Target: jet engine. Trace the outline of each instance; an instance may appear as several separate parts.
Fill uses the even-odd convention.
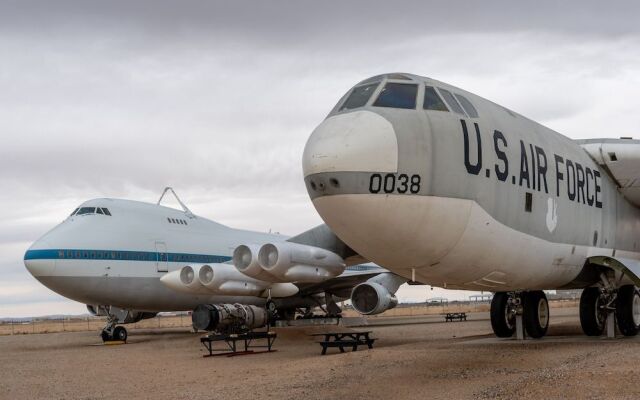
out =
[[[202,266],[199,271],[198,276],[199,281],[204,287],[217,294],[230,295],[238,295],[257,296],[261,294],[271,283],[254,279],[238,271],[234,266],[226,264],[214,264],[213,267],[209,265]]]
[[[288,242],[282,242],[278,243],[269,243],[262,246],[259,251],[258,256],[258,261],[263,270],[269,274],[274,276],[281,281],[288,282],[321,282],[339,275],[344,272],[346,265],[343,259],[338,255],[328,250],[317,247]]]
[[[186,266],[163,275],[160,279],[163,284],[171,289],[185,293],[193,294],[243,296],[273,297],[278,298],[293,296],[299,291],[298,287],[292,283],[274,283],[255,279],[240,272],[231,265],[227,264],[213,264],[194,267]]]
[[[351,294],[351,303],[355,310],[361,314],[368,315],[378,314],[395,307],[398,303],[395,293],[401,284],[408,280],[390,273],[382,273],[354,287]]]
[[[237,333],[265,326],[270,322],[270,315],[266,309],[251,305],[233,304],[203,304],[197,306],[192,313],[192,321],[194,328],[199,330],[225,332],[228,333]]]
[[[163,275],[160,279],[163,284],[168,287],[175,290],[186,293],[199,293],[206,294],[208,292],[200,282],[198,278],[199,272],[203,265],[197,265],[193,266],[185,266],[178,270]]]
[[[285,280],[279,279],[262,268],[258,260],[258,255],[260,247],[257,245],[240,245],[234,250],[233,257],[233,264],[238,271],[248,276],[261,280],[271,282],[288,282]]]

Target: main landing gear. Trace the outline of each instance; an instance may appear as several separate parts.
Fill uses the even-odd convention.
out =
[[[580,321],[584,333],[589,336],[602,336],[606,329],[606,335],[611,338],[615,337],[615,327],[616,323],[620,333],[625,336],[636,336],[640,330],[640,293],[634,285],[624,285],[616,289],[612,286],[606,276],[601,276],[603,283],[602,287],[591,287],[584,289],[580,301]]]
[[[101,337],[104,342],[108,342],[119,341],[126,342],[128,335],[127,329],[121,326],[117,326],[118,320],[116,316],[112,315],[108,315],[107,324],[103,329],[101,333]]]
[[[490,317],[493,330],[496,336],[504,338],[513,336],[514,332],[519,339],[524,339],[525,334],[533,338],[540,338],[546,335],[549,323],[549,305],[544,291],[528,291],[526,292],[496,292],[493,298],[491,305]]]

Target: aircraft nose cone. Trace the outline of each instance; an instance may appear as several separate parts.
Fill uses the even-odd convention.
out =
[[[33,276],[37,278],[45,276],[50,276],[53,274],[55,267],[55,258],[51,254],[47,254],[52,250],[36,250],[31,248],[26,251],[24,258],[24,264],[26,268]]]
[[[315,174],[330,172],[397,172],[398,166],[398,149],[397,138],[392,124],[382,116],[370,111],[358,111],[330,117],[322,122],[312,133],[306,144],[303,155],[303,171],[305,177]]]

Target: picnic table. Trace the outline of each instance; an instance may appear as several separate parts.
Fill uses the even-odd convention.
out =
[[[465,312],[458,312],[456,313],[447,313],[445,316],[445,322],[449,322],[449,321],[453,322],[455,320],[462,321],[466,321],[467,320],[467,316]]]
[[[352,351],[357,351],[358,346],[366,345],[369,349],[373,349],[373,344],[376,339],[370,337],[371,331],[352,331],[350,332],[330,332],[313,334],[309,336],[325,337],[321,341],[317,342],[322,346],[322,355],[326,355],[327,348],[332,347],[338,347],[343,354],[345,347],[352,348]]]
[[[277,336],[276,332],[268,331],[262,331],[258,332],[250,332],[235,334],[210,334],[200,338],[201,343],[207,350],[209,354],[202,355],[206,357],[224,356],[231,357],[241,355],[272,352],[277,351],[272,349],[273,344]],[[219,348],[215,348],[214,345],[217,342],[224,342],[227,347]],[[244,343],[244,350],[238,348],[237,342]],[[266,340],[265,344],[253,344],[258,340]],[[266,350],[258,351],[252,350],[255,348],[266,348]]]

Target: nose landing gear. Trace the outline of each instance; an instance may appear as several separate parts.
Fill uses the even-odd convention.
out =
[[[126,342],[128,335],[127,329],[121,326],[117,326],[118,321],[119,321],[118,317],[110,314],[108,315],[107,324],[101,332],[101,337],[104,342],[108,342],[119,341]]]
[[[491,319],[491,325],[496,336],[504,338],[512,337],[515,332],[519,339],[524,339],[525,333],[532,338],[540,338],[546,335],[549,322],[549,308],[547,298],[543,291],[530,291],[526,292],[496,292],[492,300],[490,313]]]

